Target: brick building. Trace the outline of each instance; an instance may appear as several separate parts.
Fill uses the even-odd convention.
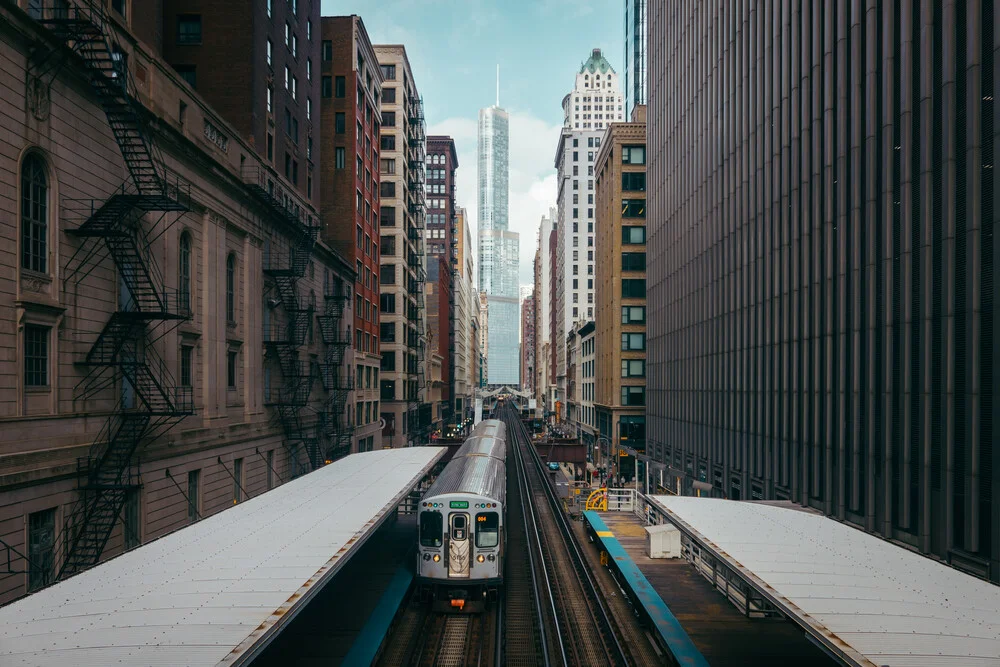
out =
[[[533,290],[522,302],[521,311],[521,367],[520,376],[522,380],[521,390],[533,396],[534,392],[535,364],[535,314],[536,304]]]
[[[596,379],[595,396],[596,424],[601,435],[610,440],[613,457],[620,465],[616,471],[630,477],[635,471],[636,455],[645,453],[646,355],[646,139],[645,106],[638,104],[632,122],[610,124],[605,133],[595,163],[596,182],[597,246],[596,277]]]
[[[353,338],[349,341],[355,351],[353,380],[337,378],[355,389],[348,408],[357,450],[366,451],[382,444],[379,429],[380,349],[379,345],[380,187],[379,165],[382,85],[381,70],[361,17],[353,16],[325,17],[321,19],[320,120],[323,147],[320,179],[324,196],[321,206],[322,238],[346,256],[355,268]]]
[[[162,43],[162,55],[188,85],[195,90],[232,125],[253,150],[290,182],[298,194],[317,206],[319,202],[318,184],[313,182],[320,162],[317,112],[320,93],[318,67],[320,59],[320,0],[273,1],[241,0],[162,0],[140,3],[120,1],[120,5],[131,9],[134,20],[151,21],[145,17],[162,15],[161,32],[151,31]]]
[[[455,199],[455,173],[459,165],[454,140],[447,136],[427,136],[426,192],[427,212],[425,242],[429,283],[438,280],[440,292],[449,294],[450,298],[438,302],[440,311],[435,313],[435,305],[428,301],[428,328],[442,357],[442,418],[445,423],[453,423],[454,415],[455,380],[455,298],[453,284],[457,280],[458,266],[458,242],[457,211]],[[435,266],[437,256],[444,259],[439,272]]]
[[[350,315],[353,268],[338,252],[316,239],[317,210],[303,191],[258,154],[258,148],[196,91],[161,57],[155,40],[158,6],[137,15],[137,33],[130,33],[131,16],[114,10],[57,15],[28,2],[0,6],[0,66],[9,78],[0,101],[6,131],[0,140],[0,179],[13,196],[0,201],[7,238],[0,255],[6,276],[0,298],[7,326],[0,328],[0,374],[9,388],[0,400],[0,552],[10,568],[0,572],[0,604],[256,495],[347,452],[335,429],[347,397],[321,381],[303,358],[314,359],[323,379],[336,372],[336,335]],[[63,58],[68,38],[89,45],[74,58]]]

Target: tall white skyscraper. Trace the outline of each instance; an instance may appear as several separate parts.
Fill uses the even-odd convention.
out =
[[[495,105],[480,110],[478,134],[479,272],[480,290],[487,294],[488,314],[488,384],[494,385],[505,384],[515,386],[519,384],[520,366],[519,336],[520,312],[518,274],[519,256],[519,235],[508,230],[509,191],[509,117],[506,111]]]
[[[555,289],[556,331],[552,333],[552,342],[555,347],[557,399],[566,403],[566,335],[578,324],[594,319],[594,241],[595,212],[594,163],[607,125],[624,120],[624,100],[620,89],[618,75],[599,49],[594,49],[575,75],[574,89],[563,98],[564,124],[555,156],[559,187],[557,234]]]

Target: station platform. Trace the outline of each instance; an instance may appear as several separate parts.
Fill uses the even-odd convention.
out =
[[[445,452],[442,448],[421,447],[354,454],[124,554],[0,609],[0,664],[62,667],[66,665],[248,665],[262,655],[395,513],[400,503],[426,476]]]
[[[816,645],[845,665],[927,667],[1000,667],[1000,587],[860,529],[820,514],[774,503],[673,496],[642,497],[655,522],[667,521],[679,530],[684,566],[710,587],[713,581],[718,593],[756,613],[778,612]]]
[[[838,664],[808,640],[795,624],[775,618],[750,618],[740,612],[684,559],[651,559],[646,553],[646,523],[632,512],[604,512],[586,511],[583,516],[589,532],[594,535],[609,556],[608,564],[615,569],[621,583],[631,589],[632,600],[643,608],[661,640],[681,665],[711,665],[715,667],[759,667],[788,664],[824,667]]]
[[[285,630],[254,663],[254,667],[284,667],[289,664],[304,667],[316,665],[366,666],[372,664],[399,610],[410,591],[413,579],[416,538],[416,515],[400,515],[395,521],[388,522],[375,533],[333,580]]]

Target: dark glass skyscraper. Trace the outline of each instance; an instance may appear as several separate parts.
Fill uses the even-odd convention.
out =
[[[733,499],[787,498],[1000,583],[1000,469],[995,460],[1000,416],[995,261],[998,254],[995,152],[998,111],[994,101],[1000,31],[995,28],[994,0],[964,3],[798,0],[779,3],[688,0],[649,4],[649,251],[648,450],[658,462],[655,473],[687,494],[696,486]]]

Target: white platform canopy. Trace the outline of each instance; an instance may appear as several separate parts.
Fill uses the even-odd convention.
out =
[[[250,662],[341,567],[443,455],[444,448],[424,447],[377,451],[352,455],[27,597],[0,609],[0,665],[51,665],[61,667],[72,665],[238,665]]]
[[[848,664],[918,667],[1000,667],[1000,587],[962,573],[946,565],[821,515],[758,503],[694,497],[655,496],[651,499],[682,532],[731,568],[832,653]]]

